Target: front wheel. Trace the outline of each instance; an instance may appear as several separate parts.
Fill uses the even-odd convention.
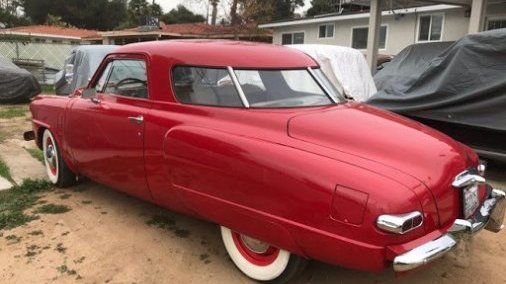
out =
[[[301,257],[263,242],[239,233],[233,231],[225,227],[221,226],[221,233],[224,245],[230,257],[236,266],[247,276],[258,281],[273,283],[284,283],[291,279],[304,269],[308,261]]]
[[[67,187],[73,185],[76,181],[76,176],[67,166],[61,155],[60,149],[50,130],[45,129],[43,133],[42,142],[44,158],[44,162],[47,174],[49,179],[51,183],[61,187]]]

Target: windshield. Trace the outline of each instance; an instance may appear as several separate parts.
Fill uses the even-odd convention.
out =
[[[222,68],[183,66],[176,66],[172,72],[173,89],[176,97],[180,102],[188,104],[198,104],[212,106],[230,107],[271,108],[305,107],[330,105],[344,100],[343,96],[332,85],[319,69],[271,70],[261,70]]]
[[[329,105],[334,103],[334,101],[338,101],[336,94],[327,94],[324,83],[323,89],[307,69],[299,70],[234,70],[235,74],[247,100],[252,108],[279,108],[296,107],[319,106]],[[327,90],[330,92],[334,90]]]

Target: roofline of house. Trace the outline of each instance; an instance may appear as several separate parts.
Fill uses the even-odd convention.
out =
[[[111,31],[109,32],[104,32],[100,33],[103,38],[131,37],[156,36],[154,37],[170,36],[177,37],[200,38],[219,38],[228,37],[232,38],[236,36],[233,34],[202,34],[180,33],[175,33],[155,31],[148,32],[128,31]],[[237,37],[252,37],[261,36],[272,37],[272,35],[263,33],[258,34],[240,33]]]
[[[290,26],[308,24],[312,24],[356,19],[369,18],[370,12],[365,12],[363,13],[352,14],[344,15],[336,15],[323,17],[307,18],[287,21],[281,22],[276,22],[265,24],[259,25],[259,28],[272,28]],[[407,14],[423,12],[427,12],[453,9],[462,8],[462,6],[442,4],[425,6],[418,7],[398,9],[385,11],[382,12],[382,16],[392,16],[396,14]]]
[[[64,39],[77,40],[82,40],[83,38],[76,36],[71,36],[57,35],[51,34],[37,33],[27,32],[7,31],[1,31],[0,29],[0,34],[18,35],[25,36],[41,37],[48,38]]]

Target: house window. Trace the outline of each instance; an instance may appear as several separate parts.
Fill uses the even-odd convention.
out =
[[[443,15],[439,14],[440,15],[425,15],[419,17],[418,26],[418,41],[441,41],[442,37]]]
[[[367,47],[368,33],[368,28],[366,27],[359,27],[357,28],[352,28],[352,48],[359,49],[366,49]],[[381,26],[380,28],[379,45],[379,49],[385,49],[386,47],[386,42],[387,26]]]
[[[487,25],[487,30],[492,30],[497,29],[506,28],[506,18],[502,19],[498,19],[488,20]]]
[[[297,32],[293,33],[286,33],[282,34],[282,45],[293,44],[303,44],[304,42],[304,32]]]
[[[319,28],[319,38],[333,38],[334,36],[334,25],[332,24],[328,24],[324,25],[320,25]]]

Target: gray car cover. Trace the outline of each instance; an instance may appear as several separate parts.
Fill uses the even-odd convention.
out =
[[[22,69],[15,65],[10,59],[0,56],[0,103],[21,103],[29,101],[30,98],[42,92],[39,84],[36,79],[31,73],[24,69]]]
[[[86,85],[106,55],[118,47],[114,45],[84,45],[75,48],[67,58],[64,65],[64,69],[57,73],[55,80],[55,86],[56,94],[61,95],[68,95],[78,88]],[[65,66],[68,64],[74,64],[73,75],[70,85],[65,78]]]
[[[401,51],[385,68],[377,73],[374,78],[378,91],[367,103],[405,115],[502,131],[506,130],[506,29],[498,29],[466,36],[454,43],[419,44],[410,46]]]

